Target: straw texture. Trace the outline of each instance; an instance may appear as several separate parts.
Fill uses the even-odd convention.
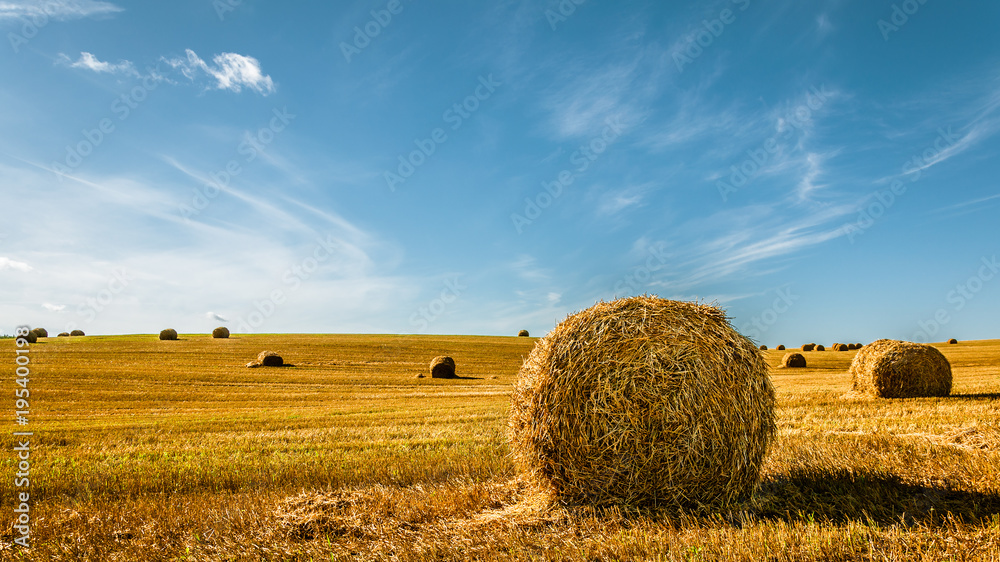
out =
[[[950,364],[941,352],[932,346],[887,339],[882,339],[863,346],[853,359],[849,371],[852,375],[853,391],[859,393],[885,398],[949,396],[952,384],[952,375]]]
[[[782,366],[789,368],[803,368],[807,367],[805,357],[801,353],[794,352],[785,354],[782,360]]]
[[[775,431],[774,394],[764,359],[754,344],[731,327],[723,311],[713,306],[642,296],[601,303],[571,316],[539,340],[521,368],[514,391],[508,431],[515,466],[536,494],[565,505],[718,506],[748,498],[759,482],[761,464]]]
[[[438,356],[433,359],[430,364],[430,372],[432,378],[457,378],[456,373],[456,364],[452,357],[445,356]]]

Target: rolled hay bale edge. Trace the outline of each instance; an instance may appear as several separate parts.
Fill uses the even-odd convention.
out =
[[[456,365],[454,359],[448,356],[437,356],[432,359],[429,366],[430,373],[432,378],[444,378],[448,379],[457,378],[456,371]]]
[[[159,340],[164,341],[176,341],[178,338],[178,333],[173,329],[163,329],[159,334]]]
[[[852,378],[852,392],[882,398],[937,397],[949,396],[952,385],[952,373],[950,364],[941,352],[933,346],[895,340],[881,339],[865,346],[856,354],[849,368]]]
[[[801,353],[796,352],[792,352],[784,355],[782,359],[782,366],[786,368],[804,368],[807,366],[805,358]]]
[[[256,359],[246,364],[246,368],[269,367],[287,367],[292,365],[284,363],[283,358],[276,352],[266,350],[259,353]]]
[[[755,344],[732,328],[723,311],[715,307],[643,296],[603,302],[568,317],[537,343],[520,370],[513,395],[507,434],[515,467],[538,497],[563,505],[723,506],[749,497],[759,483],[762,462],[775,431],[774,396],[765,360]]]
[[[230,336],[230,332],[228,328],[224,327],[218,327],[213,330],[212,335],[213,339],[228,339]]]

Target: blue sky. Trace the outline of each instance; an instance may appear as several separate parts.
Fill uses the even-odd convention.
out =
[[[287,3],[229,0],[158,3],[86,0],[0,1],[0,189],[0,315],[9,334],[17,323],[98,333],[208,332],[218,324],[248,332],[319,332],[513,334],[523,327],[540,336],[568,314],[616,296],[643,294],[720,303],[743,333],[771,346],[891,338],[933,341],[1000,337],[998,148],[1000,144],[1000,43],[994,34],[1000,6],[990,2],[792,1],[728,0],[689,3],[572,1]]]

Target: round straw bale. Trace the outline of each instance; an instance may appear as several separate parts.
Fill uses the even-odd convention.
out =
[[[817,351],[825,351],[825,347],[821,344],[817,344],[814,350]]]
[[[248,363],[247,366],[251,368],[264,366],[267,367],[279,367],[284,365],[283,358],[275,352],[271,351],[261,351],[255,360]]]
[[[163,329],[159,334],[159,340],[178,340],[178,335],[176,330],[172,329]]]
[[[519,331],[518,336],[521,337],[529,337],[529,333],[528,330],[523,329]]]
[[[532,488],[543,497],[564,504],[666,506],[723,505],[749,497],[759,482],[761,464],[775,430],[774,393],[763,356],[753,343],[732,328],[723,311],[713,306],[641,296],[600,303],[567,318],[537,342],[519,372],[513,396],[508,432],[514,464]]]
[[[70,331],[70,336],[85,336],[85,333],[81,330],[77,329]]]
[[[805,344],[801,347],[801,351],[813,351],[815,348],[816,344],[812,343],[808,343],[810,344]]]
[[[884,398],[899,398],[925,396],[949,396],[952,384],[952,374],[950,364],[941,352],[932,346],[895,340],[881,339],[865,346],[857,353],[852,362],[849,371],[852,375],[853,391]]]
[[[17,339],[25,339],[28,343],[32,344],[36,343],[38,338],[37,334],[34,330],[30,330],[27,334],[18,337]]]
[[[784,355],[782,359],[782,366],[789,368],[802,368],[806,367],[806,361],[804,356],[801,353],[793,352]]]
[[[430,372],[432,378],[457,378],[456,373],[456,366],[454,361],[451,357],[445,356],[438,356],[433,359],[430,364]]]
[[[48,336],[47,330],[43,328],[35,328],[30,331],[34,332],[37,338],[47,338]]]
[[[764,351],[768,349],[769,348],[765,345],[763,344],[759,346],[759,350]]]
[[[62,332],[58,334],[57,337],[67,337],[71,335],[67,332]]]
[[[213,330],[212,334],[213,338],[220,339],[225,339],[230,337],[230,332],[228,328],[224,327],[218,327]]]
[[[833,346],[833,350],[836,351],[849,351],[850,347],[846,344],[838,343]]]
[[[953,338],[948,341],[949,344],[957,344],[958,342],[958,340]]]
[[[782,345],[778,345],[776,349],[779,350],[785,350],[786,348],[783,344]]]

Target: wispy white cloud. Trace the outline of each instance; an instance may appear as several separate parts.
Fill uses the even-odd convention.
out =
[[[202,73],[214,79],[216,89],[240,92],[244,87],[255,91],[265,96],[275,91],[275,86],[271,77],[262,72],[259,61],[255,58],[235,53],[223,53],[214,55],[211,66],[203,60],[192,49],[185,49],[186,58],[178,57],[164,60],[167,64],[180,71],[188,80],[196,81]]]
[[[186,57],[160,58],[163,62],[186,78],[189,82],[197,82],[207,77],[213,89],[232,91],[238,94],[245,88],[266,96],[274,92],[276,88],[273,79],[262,71],[258,60],[252,57],[233,53],[222,53],[214,56],[211,65],[207,63],[192,50],[186,49]],[[102,61],[91,52],[81,52],[79,58],[75,61],[65,54],[60,54],[56,62],[71,68],[87,70],[99,73],[118,74],[139,78],[144,76],[136,69],[134,62],[124,59],[116,63]],[[148,77],[158,81],[171,81],[157,70],[150,70]]]
[[[47,310],[53,312],[59,312],[63,311],[66,307],[66,305],[58,305],[46,302],[40,305]]]
[[[210,320],[216,320],[222,322],[228,322],[228,319],[214,312],[210,311],[205,313],[205,317]]]
[[[527,255],[521,255],[515,261],[510,264],[510,268],[520,278],[527,281],[544,281],[550,279],[551,275],[543,269],[537,266],[537,260],[533,256]]]
[[[569,65],[563,71],[565,79],[557,81],[563,85],[543,98],[543,106],[550,115],[551,130],[556,132],[558,139],[577,139],[599,134],[610,120],[617,120],[630,127],[644,120],[647,114],[642,98],[648,90],[640,82],[641,67],[638,60],[621,63],[613,63],[597,69],[585,68],[581,64]]]
[[[643,205],[647,193],[653,185],[648,183],[614,190],[602,190],[599,195],[596,213],[599,215],[606,216],[616,215],[627,209]]]
[[[9,269],[24,272],[28,272],[34,270],[31,266],[24,262],[11,259],[6,257],[0,256],[0,270],[5,270]]]
[[[69,57],[64,54],[60,54],[57,61],[72,68],[77,68],[89,70],[100,73],[118,74],[118,73],[135,76],[140,75],[131,61],[123,60],[118,63],[112,63],[101,61],[94,55],[88,52],[81,52],[80,56],[77,61],[72,61]]]
[[[58,20],[68,20],[112,14],[122,12],[123,8],[108,2],[93,0],[47,0],[43,1],[33,0],[0,1],[0,20],[43,16]]]

